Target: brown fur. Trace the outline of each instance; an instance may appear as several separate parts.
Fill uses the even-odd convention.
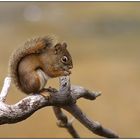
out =
[[[59,44],[54,45],[53,42],[52,38],[48,37],[39,37],[27,41],[23,46],[14,51],[10,59],[9,66],[9,71],[11,78],[12,76],[13,81],[18,88],[22,91],[26,93],[38,92],[39,91],[41,86],[40,79],[40,78],[36,71],[38,69],[42,70],[46,75],[52,77],[56,77],[60,76],[65,75],[64,70],[68,70],[70,65],[71,66],[72,66],[72,62],[71,57],[69,53],[66,49],[66,46]],[[64,65],[61,62],[60,64],[60,60],[63,55],[66,55],[69,59],[69,63]]]

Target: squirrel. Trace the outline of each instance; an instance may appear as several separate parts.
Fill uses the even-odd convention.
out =
[[[19,48],[15,50],[12,54],[10,58],[9,65],[9,73],[14,83],[18,89],[27,94],[33,93],[37,93],[42,90],[45,86],[49,78],[53,78],[61,76],[66,76],[71,74],[70,68],[71,70],[73,67],[72,58],[68,50],[67,49],[67,44],[65,43],[55,43],[54,45],[54,41],[53,38],[49,36],[44,36],[46,37],[38,37],[31,39],[27,41]]]

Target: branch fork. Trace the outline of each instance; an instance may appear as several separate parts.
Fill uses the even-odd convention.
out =
[[[6,97],[8,93],[10,87],[11,81],[11,77],[7,77],[5,78],[3,87],[0,96],[0,125],[16,123],[24,120],[31,116],[32,114],[43,107],[52,106],[53,108],[54,113],[58,121],[57,124],[60,127],[66,128],[68,132],[72,135],[73,138],[80,138],[79,134],[78,133],[75,129],[72,123],[73,119],[72,120],[68,120],[67,116],[63,113],[62,109],[66,110],[67,111],[72,114],[72,116],[82,123],[82,124],[92,132],[100,136],[108,138],[119,138],[119,137],[116,133],[109,129],[105,128],[98,122],[92,120],[87,117],[85,113],[83,113],[76,103],[76,101],[80,98],[84,98],[90,100],[94,100],[99,96],[102,94],[99,92],[93,92],[88,90],[83,87],[79,86],[71,86],[70,81],[70,77],[68,76],[59,77],[60,89],[58,90],[51,88],[49,88],[44,91],[43,90],[43,94],[49,95],[48,98],[45,97],[40,93],[33,94],[28,96],[21,100],[17,103],[12,105],[9,105],[5,103]]]

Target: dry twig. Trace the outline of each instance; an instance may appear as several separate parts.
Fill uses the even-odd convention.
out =
[[[66,128],[71,135],[75,138],[79,138],[80,137],[76,130],[74,128],[71,121],[68,121],[68,119],[66,115],[62,112],[61,108],[69,112],[86,127],[91,131],[96,134],[107,138],[118,138],[118,135],[112,131],[108,129],[103,127],[100,123],[90,120],[81,110],[76,104],[76,100],[77,100],[82,97],[86,99],[92,100],[97,99],[95,98],[101,95],[101,94],[96,92],[92,92],[88,90],[83,87],[77,86],[71,86],[69,76],[65,76],[67,77],[60,77],[60,89],[58,90],[50,88],[46,89],[46,94],[50,93],[49,94],[49,98],[45,98],[45,97],[38,93],[30,95],[26,97],[17,103],[13,105],[9,105],[5,103],[6,96],[7,96],[10,85],[11,79],[10,77],[6,77],[5,80],[0,96],[0,125],[8,123],[8,124],[13,123],[19,122],[29,117],[36,111],[41,108],[48,106],[53,106],[54,112],[58,120],[59,121],[58,126]]]

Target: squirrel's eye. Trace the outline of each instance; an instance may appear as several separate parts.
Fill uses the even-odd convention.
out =
[[[68,59],[66,56],[63,56],[61,59],[62,62],[65,63],[69,60]]]

